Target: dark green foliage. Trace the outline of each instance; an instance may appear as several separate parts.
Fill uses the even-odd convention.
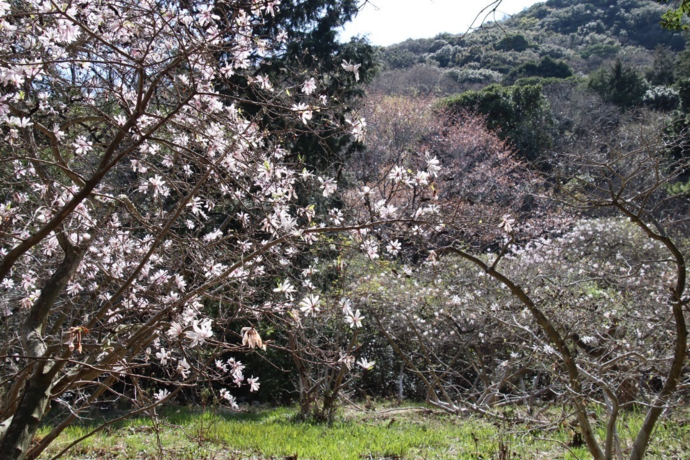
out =
[[[681,107],[684,113],[690,113],[690,78],[684,78],[676,81],[676,87],[679,93],[681,103]]]
[[[547,17],[546,26],[547,30],[552,30],[562,34],[576,33],[579,28],[598,19],[602,19],[601,15],[597,15],[597,10],[593,5],[589,3],[566,1],[552,1],[546,2],[546,6],[557,10]]]
[[[308,66],[313,65],[318,60],[332,56],[340,50],[340,45],[337,40],[337,29],[353,18],[358,10],[358,0],[290,0],[281,2],[281,6],[274,18],[267,17],[263,27],[265,33],[273,35],[280,29],[287,30],[293,40],[285,57],[286,62],[297,60]]]
[[[675,79],[690,78],[690,48],[686,46],[686,48],[680,53],[679,53],[675,62],[674,70],[675,70]]]
[[[647,89],[647,85],[643,77],[634,68],[623,65],[619,59],[611,68],[604,67],[592,75],[589,82],[589,87],[599,93],[605,101],[610,102],[624,108],[628,108],[640,104]]]
[[[680,98],[678,93],[674,88],[666,86],[654,86],[644,94],[643,101],[645,105],[653,110],[667,112],[674,110],[680,105]]]
[[[411,67],[417,63],[419,58],[417,55],[408,49],[398,46],[394,46],[380,49],[379,53],[380,53],[379,59],[390,69],[398,69]]]
[[[371,81],[375,70],[376,63],[374,49],[364,41],[359,39],[353,39],[349,43],[343,44],[338,53],[320,61],[322,66],[321,72],[325,74],[330,72],[337,74],[339,78],[324,79],[323,83],[329,83],[319,93],[327,95],[332,104],[342,104],[343,111],[338,114],[340,118],[339,122],[343,125],[347,110],[357,107],[359,99],[364,96],[362,85],[357,83],[351,73],[345,73],[341,67],[342,60],[361,64],[360,73],[360,83]],[[320,133],[317,137],[306,131],[302,135],[290,140],[283,140],[284,145],[289,146],[291,152],[296,155],[300,155],[310,167],[325,170],[335,164],[340,163],[341,158],[350,154],[353,149],[359,148],[359,144],[353,144],[350,135],[332,137],[328,134]],[[315,113],[314,122],[328,124],[328,120],[320,120],[319,114]],[[337,134],[340,130],[334,125],[333,134]]]
[[[509,78],[515,79],[519,78],[532,77],[555,78],[567,78],[573,75],[572,71],[568,65],[561,61],[557,61],[546,55],[539,63],[531,62],[526,63],[514,69],[509,72]]]
[[[565,79],[552,77],[548,78],[538,77],[530,77],[520,78],[515,81],[513,85],[516,86],[531,86],[540,85],[544,88],[561,83],[568,82],[573,82],[573,84],[579,83],[582,79],[582,77],[572,76]]]
[[[454,47],[448,44],[447,44],[432,54],[432,59],[438,62],[438,65],[443,68],[452,66],[456,52]]]
[[[491,70],[506,74],[517,65],[521,63],[520,59],[516,58],[517,52],[496,51],[492,50],[487,52],[486,51],[481,54],[480,68]]]
[[[439,38],[435,39],[431,45],[428,50],[429,52],[434,53],[438,51],[447,45],[448,45],[447,41]]]
[[[259,30],[259,34],[274,36],[281,30],[285,30],[291,38],[289,45],[281,56],[272,56],[270,60],[255,55],[257,66],[256,73],[269,76],[273,81],[282,81],[287,74],[296,75],[300,73],[300,69],[314,69],[312,75],[304,74],[304,80],[314,76],[321,82],[317,94],[327,96],[331,106],[341,105],[338,122],[344,122],[345,112],[355,107],[364,94],[361,83],[370,82],[376,71],[375,50],[363,39],[354,39],[346,43],[339,43],[337,29],[357,15],[359,1],[355,0],[288,0],[281,3],[281,7],[274,17],[268,16]],[[302,158],[311,169],[324,170],[336,164],[353,149],[358,147],[352,144],[350,136],[339,136],[335,124],[321,118],[317,111],[311,125],[334,126],[331,132],[322,130],[318,136],[314,135],[296,119],[292,120],[281,113],[274,114],[263,111],[261,121],[263,126],[273,132],[283,132],[287,129],[300,133],[288,139],[283,138],[277,139],[293,156]],[[361,65],[359,70],[360,82],[355,81],[353,74],[340,67],[344,59]],[[262,96],[255,87],[248,87],[245,97],[250,101],[261,100]],[[242,104],[242,110],[250,114],[256,114],[257,106],[252,103]],[[303,81],[289,81],[292,85],[300,85]],[[286,74],[284,69],[292,69]]]
[[[553,123],[548,104],[542,93],[541,85],[503,86],[495,84],[486,87],[480,91],[470,91],[444,99],[439,104],[440,108],[458,114],[468,111],[486,115],[489,129],[496,130],[501,138],[509,141],[515,146],[522,157],[530,161],[535,161],[551,146],[553,141],[551,133]]]
[[[519,52],[527,50],[530,46],[529,41],[523,36],[525,35],[517,34],[515,35],[510,35],[505,37],[495,45],[495,50],[510,51],[517,51]]]
[[[661,23],[662,26],[668,29],[677,31],[682,30],[688,30],[689,27],[685,18],[690,15],[690,0],[676,0],[671,3],[673,3],[673,8],[669,10],[663,15]],[[658,0],[659,3],[669,3],[669,0]]]
[[[454,36],[445,33],[434,38],[407,41],[384,49],[381,54],[385,66],[389,68],[405,68],[421,62],[437,62],[439,66],[463,68],[469,66],[469,70],[488,69],[506,74],[517,67],[530,63],[538,63],[541,57],[548,56],[563,61],[575,72],[589,73],[604,60],[616,58],[625,48],[626,52],[624,59],[632,59],[660,46],[675,52],[684,48],[685,40],[681,34],[662,28],[659,23],[663,14],[669,8],[651,0],[555,0],[535,5],[499,24],[486,24],[480,29],[470,34]]]
[[[675,64],[676,60],[674,54],[669,49],[659,45],[655,50],[654,55],[654,60],[652,68],[648,69],[645,74],[647,81],[651,84],[657,86],[663,85],[668,86],[673,84],[675,79]]]
[[[686,141],[688,131],[690,127],[690,78],[684,78],[676,81],[675,87],[678,91],[680,102],[680,109],[673,113],[673,122],[666,128],[665,135],[667,139],[668,152],[671,157],[676,160],[690,157],[690,146]],[[686,172],[680,176],[680,181],[687,181],[690,177],[690,172]]]
[[[596,56],[602,58],[608,58],[612,57],[616,55],[620,52],[621,47],[617,44],[596,43],[588,46],[583,49],[580,54],[584,59],[588,59],[593,56]]]
[[[582,34],[600,31],[605,31],[608,35],[619,37],[620,41],[631,45],[642,46],[648,49],[652,49],[659,45],[668,46],[675,50],[681,49],[684,41],[680,35],[664,29],[660,25],[661,17],[668,9],[654,1],[644,0],[592,0],[585,2],[578,0],[550,0],[545,4],[550,10],[550,14],[544,18],[543,25],[544,29],[562,34]]]

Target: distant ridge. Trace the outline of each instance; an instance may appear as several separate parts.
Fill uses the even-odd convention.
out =
[[[432,65],[442,69],[453,69],[458,80],[487,84],[498,81],[519,67],[529,63],[538,63],[546,57],[565,63],[576,73],[587,74],[600,67],[604,62],[619,59],[636,67],[651,64],[650,51],[660,46],[676,52],[684,48],[685,40],[682,34],[663,29],[659,24],[662,14],[669,8],[652,0],[595,0],[584,2],[577,0],[550,0],[536,4],[500,23],[489,23],[470,33],[457,35],[441,34],[433,38],[409,40],[380,49],[380,59],[384,69],[405,69],[420,64]]]

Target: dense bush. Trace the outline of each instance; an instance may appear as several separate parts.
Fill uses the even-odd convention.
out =
[[[645,73],[645,77],[650,84],[658,86],[663,85],[668,86],[673,84],[675,80],[676,59],[673,53],[667,48],[659,46],[654,50],[654,60],[651,68],[648,68]]]
[[[680,99],[679,92],[673,88],[665,86],[653,86],[644,93],[642,100],[645,105],[655,110],[668,111],[676,109],[680,103]]]
[[[505,51],[517,51],[519,52],[527,50],[530,46],[529,42],[524,35],[518,34],[514,35],[507,36],[502,39],[494,46],[496,50]]]
[[[511,70],[508,75],[512,79],[514,80],[518,78],[531,77],[556,78],[567,78],[573,75],[571,68],[564,61],[557,61],[548,56],[544,56],[539,63],[529,62]]]
[[[640,104],[648,88],[647,83],[639,72],[633,68],[624,65],[618,59],[612,67],[604,67],[592,75],[589,83],[589,87],[598,92],[605,101],[613,103],[623,108],[628,108]]]
[[[484,84],[499,83],[502,78],[502,74],[493,70],[485,69],[473,69],[465,67],[467,68],[459,69],[455,68],[448,70],[446,74],[458,83],[462,84],[469,83],[477,83]]]
[[[404,47],[389,47],[381,49],[379,59],[386,64],[387,69],[392,69],[409,68],[416,64],[419,60],[419,56]]]
[[[491,85],[479,91],[470,91],[447,98],[439,102],[439,107],[453,112],[472,111],[486,116],[489,128],[497,131],[502,139],[506,139],[515,146],[521,156],[530,161],[536,160],[552,145],[552,119],[547,102],[542,93],[542,87],[538,85],[512,86],[506,87],[498,85]]]

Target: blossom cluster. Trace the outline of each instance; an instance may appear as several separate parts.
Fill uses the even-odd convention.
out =
[[[202,361],[220,350],[243,352],[265,348],[255,328],[247,327],[233,344],[221,328],[255,323],[262,312],[260,287],[298,257],[298,246],[311,244],[316,240],[314,206],[300,206],[298,191],[318,189],[325,199],[337,192],[337,181],[327,175],[314,175],[310,167],[287,155],[284,131],[275,136],[248,110],[245,95],[251,89],[261,93],[256,102],[274,115],[318,132],[317,114],[327,116],[330,103],[316,77],[299,75],[279,80],[259,72],[259,63],[283,52],[290,37],[279,29],[266,36],[255,31],[280,10],[280,0],[173,3],[127,0],[61,3],[32,0],[18,3],[0,3],[0,45],[0,179],[6,192],[0,199],[0,294],[3,298],[1,314],[16,331],[31,316],[46,318],[40,343],[45,357],[70,352],[84,355],[62,368],[52,383],[63,391],[78,380],[81,391],[99,391],[85,383],[98,377],[94,369],[120,375],[154,361],[166,369],[167,384],[155,393],[159,401],[167,397],[172,386],[210,372]],[[247,383],[253,392],[259,389],[258,377],[244,377],[241,362],[225,360],[215,369],[238,385]],[[298,306],[305,316],[317,315],[321,306],[318,293],[309,291]],[[356,119],[340,131],[363,140],[365,120]],[[7,353],[18,351],[22,344],[15,334],[4,334],[0,340]],[[4,378],[15,372],[11,365],[0,371]],[[48,303],[41,292],[58,292]],[[220,397],[235,404],[226,388]],[[359,65],[353,63],[350,71],[357,78]]]

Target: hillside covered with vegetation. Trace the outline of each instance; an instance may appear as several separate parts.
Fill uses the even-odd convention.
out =
[[[478,29],[459,35],[442,34],[434,38],[409,40],[379,50],[383,69],[407,69],[422,64],[434,66],[447,71],[450,79],[459,84],[499,82],[507,78],[511,80],[526,76],[537,76],[562,78],[572,75],[586,75],[597,69],[607,60],[620,59],[624,64],[641,68],[652,65],[653,49],[666,48],[673,52],[681,52],[686,45],[682,33],[670,31],[660,26],[661,17],[669,8],[653,0],[604,0],[585,2],[574,0],[550,0],[533,6],[499,23],[484,23]]]
[[[581,141],[579,135],[593,132],[594,126],[579,126],[588,119],[596,119],[598,125],[612,126],[631,109],[663,113],[677,120],[684,117],[690,102],[690,52],[685,51],[685,38],[682,31],[672,31],[662,27],[660,22],[668,7],[652,0],[613,0],[589,2],[550,0],[533,6],[503,21],[482,24],[478,29],[459,35],[442,34],[434,38],[410,40],[378,50],[380,74],[370,87],[371,93],[438,98],[437,105],[453,110],[470,110],[487,116],[489,127],[514,146],[526,159],[537,160],[549,150],[561,148],[565,144]],[[671,129],[684,130],[682,122]]]

